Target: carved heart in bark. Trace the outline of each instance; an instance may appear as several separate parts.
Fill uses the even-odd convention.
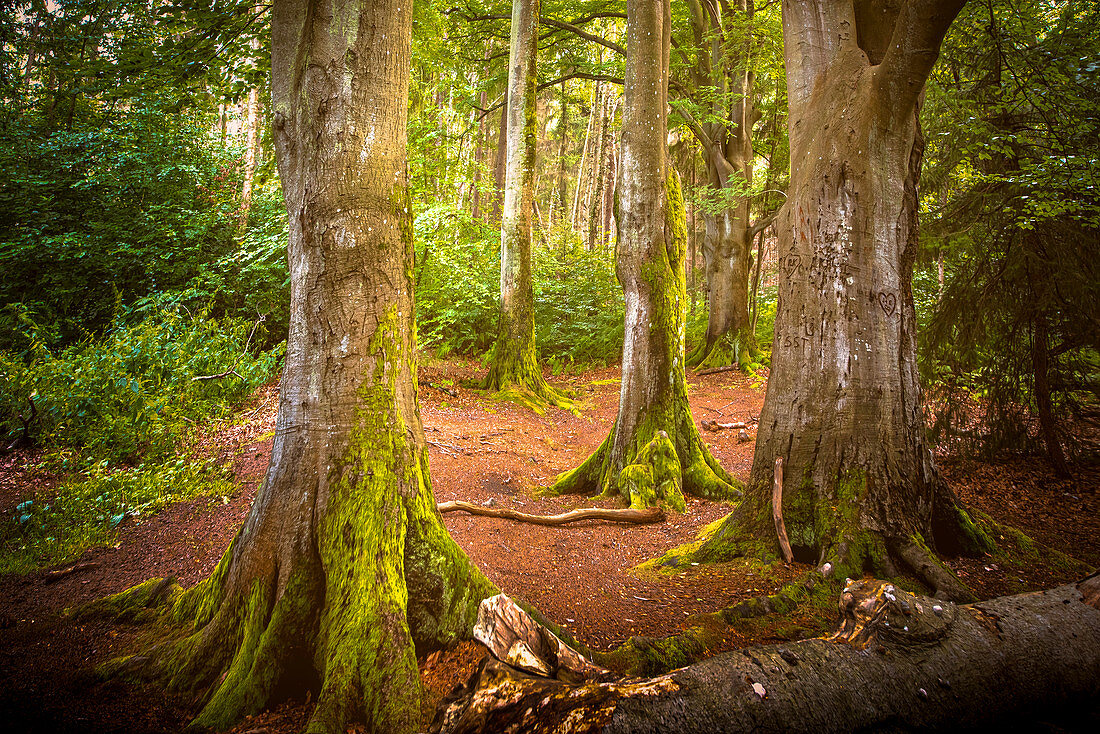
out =
[[[897,296],[893,293],[880,293],[878,299],[881,307],[887,317],[889,317],[893,315],[897,308]]]
[[[788,255],[784,260],[784,268],[787,275],[789,278],[797,269],[801,263],[801,255]]]

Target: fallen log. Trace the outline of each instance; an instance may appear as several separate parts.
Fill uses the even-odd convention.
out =
[[[718,656],[656,678],[606,681],[594,676],[579,684],[526,673],[488,656],[469,682],[444,701],[432,729],[449,734],[506,731],[537,733],[559,731],[568,723],[571,732],[831,732],[981,728],[1006,717],[1074,710],[1073,706],[1095,705],[1100,690],[1100,577],[1096,573],[1080,583],[963,606],[908,593],[887,582],[869,579],[848,583],[840,598],[841,624],[833,636],[780,645],[758,646]]]
[[[577,509],[551,516],[528,514],[509,509],[503,509],[481,506],[462,501],[438,502],[437,507],[440,513],[462,511],[477,515],[500,518],[547,526],[558,526],[587,519],[596,519],[636,524],[646,524],[664,521],[665,513],[659,506],[642,509],[587,508]]]

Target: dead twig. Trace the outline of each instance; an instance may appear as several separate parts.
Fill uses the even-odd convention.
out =
[[[244,347],[233,366],[224,372],[212,375],[198,376],[193,377],[191,381],[204,381],[218,379],[233,375],[245,382],[248,381],[236,371],[236,368],[247,353],[252,339],[258,326],[266,320],[267,314],[261,314],[253,325],[248,336]]]

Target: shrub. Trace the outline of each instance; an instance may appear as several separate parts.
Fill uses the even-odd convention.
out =
[[[121,309],[104,336],[75,344],[54,355],[31,330],[29,352],[23,359],[0,352],[0,435],[10,441],[28,432],[35,443],[54,449],[78,449],[84,461],[121,461],[144,455],[151,459],[167,456],[191,424],[207,417],[220,415],[275,373],[283,347],[264,352],[255,351],[255,325],[241,320],[211,320],[204,312],[193,318],[184,309],[159,302],[144,303],[147,315],[131,324],[135,311]],[[225,374],[217,379],[196,380],[195,377]]]

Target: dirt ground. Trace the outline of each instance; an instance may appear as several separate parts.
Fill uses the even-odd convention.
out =
[[[269,459],[277,398],[275,385],[262,388],[242,412],[244,420],[210,429],[194,450],[232,461],[241,488],[225,502],[207,498],[173,505],[152,517],[122,525],[116,546],[89,550],[79,561],[94,565],[49,585],[43,575],[0,577],[0,719],[8,731],[179,732],[187,722],[188,702],[168,700],[159,691],[91,680],[90,667],[140,646],[139,630],[105,623],[75,625],[57,617],[63,608],[119,591],[151,577],[174,575],[187,587],[210,573],[246,515]],[[718,610],[742,599],[774,591],[806,570],[797,564],[766,575],[741,563],[694,567],[670,576],[646,577],[630,571],[636,565],[694,537],[703,526],[729,513],[730,505],[689,498],[687,512],[659,524],[639,526],[592,521],[550,528],[458,513],[444,515],[448,529],[473,560],[505,593],[524,598],[591,649],[611,649],[632,636],[674,634],[692,614]],[[581,418],[553,408],[543,416],[459,386],[480,371],[473,362],[431,362],[420,369],[421,412],[430,447],[432,482],[438,501],[457,499],[544,515],[595,504],[585,497],[540,498],[537,491],[558,473],[579,464],[610,431],[618,404],[619,368],[598,369],[551,380],[585,400]],[[1100,565],[1100,465],[1080,466],[1071,479],[1057,480],[1044,462],[1031,458],[989,463],[943,456],[943,473],[968,504],[1054,548],[1095,566]],[[762,381],[734,372],[689,377],[689,392],[695,419],[754,422],[765,397]],[[966,559],[950,563],[984,597],[1041,588],[1072,580],[1054,564]],[[473,642],[421,662],[426,710],[473,670],[484,651]],[[4,514],[52,478],[33,474],[34,456],[25,452],[0,456],[0,511]],[[815,634],[830,621],[819,616],[776,625],[730,630],[722,649]],[[704,434],[720,463],[741,480],[747,479],[753,456],[755,430],[741,443],[735,430]],[[241,724],[235,732],[299,732],[310,709],[308,701],[293,701]]]

